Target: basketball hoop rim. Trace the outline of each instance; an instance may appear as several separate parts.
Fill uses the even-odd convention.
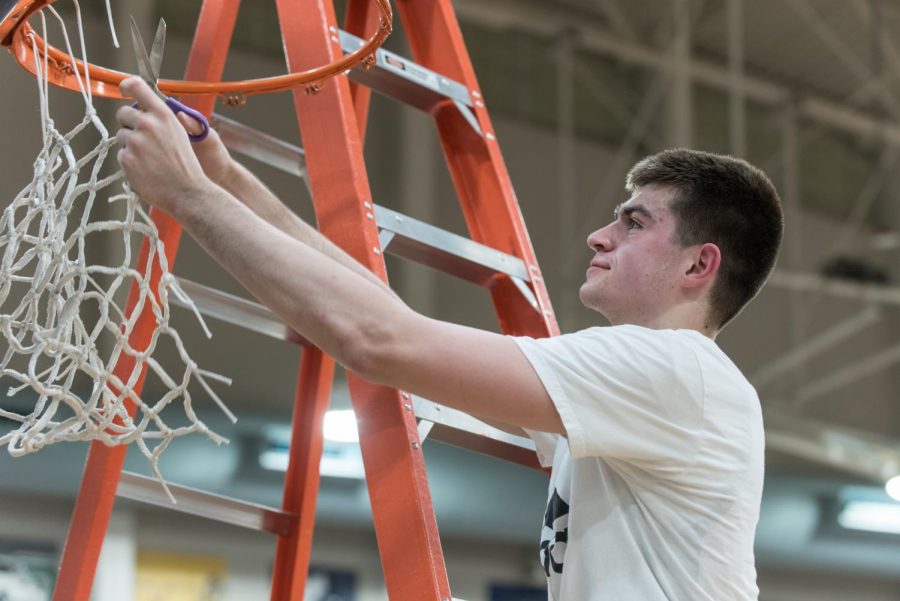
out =
[[[20,65],[33,75],[37,75],[35,67],[35,47],[41,63],[47,58],[47,80],[53,85],[76,91],[81,89],[79,78],[83,84],[85,69],[89,74],[92,94],[106,98],[123,99],[118,85],[131,74],[105,68],[75,59],[74,66],[80,75],[75,75],[70,55],[49,44],[35,32],[27,21],[31,16],[56,0],[19,0],[5,15],[0,17],[0,45],[6,46]],[[257,79],[222,82],[210,82],[160,79],[157,85],[163,93],[174,96],[211,95],[224,97],[234,103],[239,103],[241,98],[246,96],[284,91],[306,84],[312,85],[350,69],[370,59],[392,31],[393,17],[389,0],[374,0],[380,11],[379,25],[374,34],[357,50],[323,66],[304,71]]]

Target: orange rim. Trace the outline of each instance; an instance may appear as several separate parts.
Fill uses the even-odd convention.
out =
[[[37,34],[27,21],[29,17],[56,0],[19,0],[0,22],[0,39],[23,68],[35,75],[35,47],[42,65],[46,55],[48,67],[47,80],[53,85],[80,92],[79,79],[83,80],[86,69],[89,75],[93,95],[111,98],[123,99],[118,87],[122,80],[133,75],[75,60],[74,69],[70,55],[49,44]],[[363,62],[369,62],[392,30],[392,12],[389,0],[374,0],[380,11],[380,24],[375,33],[358,49],[329,64],[305,71],[257,79],[226,82],[208,82],[160,79],[158,85],[161,91],[172,96],[199,95],[214,95],[223,97],[232,104],[239,104],[245,96],[283,91],[306,84],[313,85],[354,67]]]

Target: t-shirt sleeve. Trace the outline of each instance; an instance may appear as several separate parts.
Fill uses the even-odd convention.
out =
[[[557,409],[566,431],[571,454],[574,458],[595,456],[637,462],[690,462],[695,455],[702,430],[704,403],[702,375],[696,356],[675,331],[653,330],[631,326],[593,328],[572,334],[542,339],[520,337],[515,340],[539,377]]]
[[[525,432],[534,443],[536,452],[539,462],[542,467],[551,467],[554,459],[557,445],[561,437],[559,435],[527,429],[523,429]]]

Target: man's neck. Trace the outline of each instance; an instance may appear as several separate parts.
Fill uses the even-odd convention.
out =
[[[710,339],[715,340],[719,332],[719,328],[713,325],[706,317],[708,310],[699,310],[695,307],[688,305],[681,305],[651,316],[643,316],[614,320],[610,319],[611,325],[636,325],[650,329],[689,329],[697,331]]]

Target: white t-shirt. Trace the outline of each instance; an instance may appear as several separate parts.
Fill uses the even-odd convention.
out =
[[[552,468],[541,546],[541,561],[547,574],[550,601],[755,601],[758,596],[753,547],[763,485],[764,439],[761,409],[755,390],[713,341],[694,330],[653,330],[632,325],[595,328],[547,339],[515,338],[518,345],[533,366],[560,414],[568,438],[531,431],[542,464]]]

